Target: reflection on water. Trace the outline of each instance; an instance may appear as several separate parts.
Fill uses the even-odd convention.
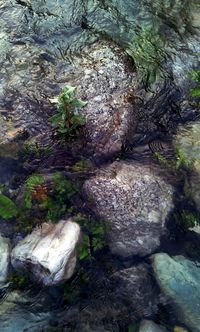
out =
[[[47,124],[53,108],[48,99],[57,94],[65,84],[68,73],[73,74],[74,57],[79,57],[95,42],[102,39],[118,43],[133,58],[133,65],[137,70],[138,76],[137,99],[137,116],[139,120],[135,135],[128,137],[129,155],[125,153],[125,158],[147,163],[152,157],[152,152],[161,151],[166,144],[167,151],[172,136],[176,131],[177,125],[193,118],[197,111],[196,106],[188,102],[188,95],[191,83],[188,79],[188,73],[199,66],[200,40],[200,5],[198,0],[56,0],[0,0],[0,126],[1,132],[0,141],[3,142],[8,120],[13,126],[10,136],[16,130],[34,136],[48,131],[51,125]],[[10,283],[1,288],[0,319],[0,332],[45,331],[100,331],[138,331],[139,321],[144,318],[155,320],[157,324],[162,323],[171,331],[176,324],[184,326],[187,322],[180,307],[175,316],[168,298],[161,294],[158,288],[149,259],[145,257],[145,267],[142,262],[142,258],[136,257],[124,260],[111,256],[107,248],[94,261],[83,267],[88,273],[83,275],[77,272],[71,281],[71,287],[67,285],[47,288],[39,292],[35,285],[29,284],[15,289]],[[8,184],[15,179],[11,192],[15,192],[18,184],[22,185],[24,178],[20,179],[20,174],[30,172],[30,165],[22,165],[22,161],[17,159],[18,142],[10,145],[9,140],[0,149],[0,183]],[[187,239],[174,245],[172,255],[187,253],[191,242],[183,232],[179,236]],[[20,239],[21,234],[12,235],[13,229],[9,230],[1,226],[1,231],[16,243]],[[190,184],[194,201],[199,204],[199,191],[193,180]],[[174,288],[179,287],[180,276],[182,272],[182,265],[176,261],[171,263],[179,272]],[[194,276],[194,288],[200,275],[192,264]],[[199,152],[197,137],[192,136],[191,141]],[[200,328],[190,323],[191,331],[198,332]],[[36,157],[36,164],[39,159],[46,159],[45,153]],[[186,141],[186,152],[191,155],[190,147]],[[194,167],[197,174],[200,166],[196,163]],[[166,243],[163,249],[170,253],[171,248],[167,248]],[[193,277],[188,271],[187,281]],[[157,277],[159,285],[162,289],[162,281]],[[181,141],[184,145],[184,134]]]

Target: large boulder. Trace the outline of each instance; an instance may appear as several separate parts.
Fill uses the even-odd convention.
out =
[[[105,220],[108,224],[108,242],[111,249],[112,253],[125,257],[135,255],[145,256],[155,251],[160,245],[161,237],[167,234],[166,221],[170,211],[173,209],[173,187],[158,173],[158,169],[151,163],[151,165],[140,164],[135,162],[116,161],[112,164],[99,170],[99,173],[85,182],[84,189],[95,213]]]
[[[76,246],[79,240],[80,234],[80,228],[78,224],[69,219],[70,220],[61,220],[58,224],[46,223],[42,224],[41,227],[36,228],[31,234],[27,236],[16,245],[12,251],[11,256],[11,263],[15,269],[24,271],[28,273],[32,279],[45,285],[53,285],[61,283],[70,278],[74,271],[76,264]]]
[[[164,327],[160,325],[154,323],[153,321],[143,320],[141,323],[139,330],[139,332],[168,332],[168,330]]]
[[[87,149],[98,159],[104,157],[108,158],[120,152],[121,147],[127,136],[130,131],[133,133],[137,123],[136,115],[133,104],[133,96],[136,85],[136,76],[133,70],[133,67],[129,60],[128,56],[115,44],[104,40],[84,49],[81,56],[74,56],[73,62],[73,66],[66,71],[66,65],[63,69],[63,73],[59,68],[58,76],[69,85],[77,86],[79,96],[88,102],[86,106],[82,111],[86,116],[86,135]]]
[[[10,243],[9,239],[5,238],[0,235],[0,287],[6,280],[8,271],[8,267],[10,259]]]
[[[171,257],[164,253],[160,253],[153,256],[153,267],[157,281],[161,288],[165,294],[169,299],[171,304],[173,305],[178,317],[179,321],[183,322],[190,330],[192,332],[200,332],[200,291],[199,287],[200,283],[200,268],[198,264],[194,262],[189,260],[182,256]]]

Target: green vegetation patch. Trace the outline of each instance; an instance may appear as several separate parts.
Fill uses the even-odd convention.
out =
[[[141,28],[133,39],[131,43],[130,42],[126,51],[133,59],[137,70],[139,75],[139,79],[144,83],[146,87],[150,87],[154,83],[155,83],[158,75],[160,75],[163,69],[163,66],[166,60],[166,54],[164,50],[164,43],[158,33],[152,28],[147,27],[145,28]]]
[[[53,103],[57,104],[57,113],[51,117],[52,124],[56,126],[56,130],[59,137],[64,139],[68,141],[72,141],[79,136],[81,130],[85,124],[86,120],[84,115],[76,112],[76,109],[80,109],[85,106],[86,106],[87,102],[81,100],[76,98],[75,95],[76,87],[66,86],[63,90],[58,96],[49,100]]]

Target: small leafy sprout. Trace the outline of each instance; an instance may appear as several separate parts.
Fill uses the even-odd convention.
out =
[[[79,109],[85,106],[87,103],[75,97],[75,93],[76,89],[75,87],[67,86],[63,90],[58,96],[50,100],[51,103],[57,104],[57,113],[51,117],[52,124],[57,126],[57,132],[60,137],[70,141],[74,140],[80,133],[81,128],[85,125],[85,116],[76,112],[77,107]]]

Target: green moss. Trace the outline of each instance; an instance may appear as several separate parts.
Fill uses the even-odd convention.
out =
[[[27,276],[23,274],[24,275],[14,272],[16,273],[11,274],[8,278],[8,282],[12,283],[11,284],[11,287],[14,289],[23,289],[27,287],[29,283],[29,280]]]
[[[190,72],[189,76],[191,80],[193,80],[196,84],[196,86],[190,90],[190,94],[191,96],[196,98],[200,98],[200,70],[192,70],[194,71]],[[200,107],[200,102],[197,102],[197,107]]]
[[[191,212],[183,209],[174,215],[175,221],[177,225],[184,229],[187,229],[195,227],[198,223],[198,217],[196,213],[195,212]]]
[[[152,28],[147,27],[139,29],[136,35],[133,39],[131,43],[130,42],[126,51],[133,58],[137,70],[139,75],[138,75],[140,80],[143,81],[146,87],[150,87],[154,83],[155,83],[158,75],[162,72],[164,63],[166,59],[166,54],[164,51],[164,44],[161,38],[157,32]]]

